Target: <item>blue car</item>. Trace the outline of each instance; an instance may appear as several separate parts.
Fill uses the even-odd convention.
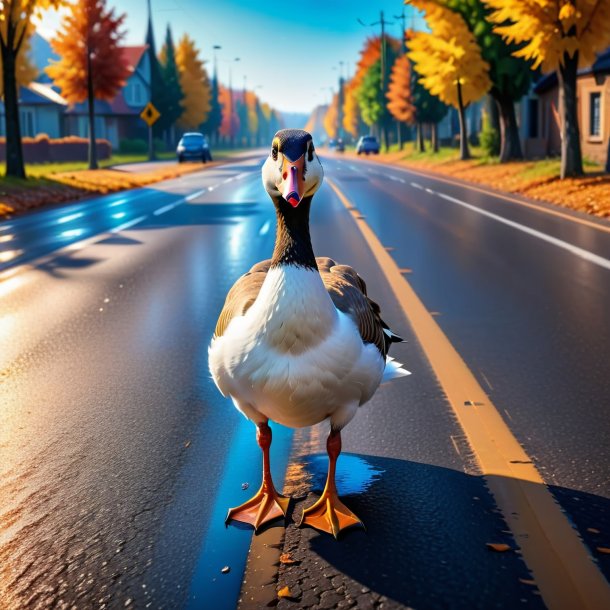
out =
[[[195,132],[190,132],[183,135],[178,144],[176,152],[179,163],[189,160],[197,160],[205,163],[212,160],[208,139],[203,134]]]

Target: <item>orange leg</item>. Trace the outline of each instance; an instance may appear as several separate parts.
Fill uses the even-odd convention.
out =
[[[300,526],[308,525],[322,531],[333,534],[336,539],[343,529],[357,525],[364,527],[360,519],[339,500],[337,493],[335,479],[336,462],[341,450],[341,437],[340,432],[331,432],[327,440],[327,451],[329,458],[329,466],[326,484],[321,496],[312,506],[304,510]]]
[[[255,532],[262,525],[279,517],[285,517],[290,498],[280,495],[276,490],[273,483],[270,469],[269,450],[272,439],[272,432],[267,423],[257,424],[257,441],[263,453],[263,480],[259,491],[249,500],[240,506],[229,509],[225,522],[232,520],[244,522],[254,526]]]

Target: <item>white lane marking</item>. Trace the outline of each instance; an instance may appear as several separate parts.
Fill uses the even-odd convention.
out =
[[[208,188],[206,189],[210,192],[214,190],[215,186],[214,184],[213,186],[206,187]]]
[[[243,172],[234,177],[237,180],[244,178],[251,175],[253,173],[251,172]]]
[[[127,198],[122,198],[124,199],[120,199],[108,205],[110,206],[107,207],[114,207],[125,204],[128,200]]]
[[[189,202],[203,194],[206,190],[207,189],[203,189],[201,190],[184,197],[184,201],[188,201]]]
[[[405,181],[401,178],[388,174],[385,175],[392,181],[400,182],[404,183]]]
[[[144,215],[122,224],[110,230],[110,233],[117,233],[122,231],[133,226],[146,219],[148,216]]]
[[[11,229],[13,225],[7,225],[0,227],[0,231],[6,231]]]
[[[161,215],[171,210],[177,206],[178,205],[177,203],[173,203],[162,207],[158,209],[153,212],[154,215],[157,216]]]
[[[424,189],[427,193],[432,194],[437,194],[436,192],[429,188],[426,188]]]
[[[262,236],[266,235],[269,231],[270,227],[270,223],[271,224],[269,220],[267,220],[261,227],[259,231],[259,235]]]
[[[424,187],[419,184],[415,182],[410,182],[410,185],[415,188],[422,190],[423,190]]]
[[[606,269],[610,270],[610,260],[602,257],[591,252],[521,224],[507,219],[442,193],[436,193],[442,198],[453,203],[457,204],[502,223],[554,245],[566,250],[579,257],[587,261],[598,265]]]
[[[349,168],[350,169],[354,171],[358,171],[358,169],[353,165],[350,165],[348,166]]]

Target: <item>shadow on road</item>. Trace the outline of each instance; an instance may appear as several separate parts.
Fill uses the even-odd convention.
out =
[[[521,558],[519,550],[482,478],[446,468],[400,460],[343,453],[338,463],[337,484],[342,499],[365,523],[366,531],[355,529],[345,532],[339,542],[329,536],[307,528],[300,531],[299,547],[306,550],[301,563],[293,568],[304,583],[320,584],[326,563],[358,584],[356,595],[368,589],[406,606],[421,608],[512,608],[517,607],[540,608],[544,605],[530,573]],[[313,455],[305,459],[304,465],[312,478],[313,491],[319,495],[324,485],[327,466],[327,455]],[[575,492],[569,492],[586,504],[603,502],[608,509],[608,501]],[[487,543],[504,543],[510,546],[510,551],[496,552],[487,548]],[[299,521],[301,507],[297,507],[294,518]]]

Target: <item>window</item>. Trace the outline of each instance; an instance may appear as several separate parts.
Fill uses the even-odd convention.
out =
[[[590,92],[590,111],[589,118],[590,122],[589,129],[589,134],[592,136],[601,136],[601,92]]]

